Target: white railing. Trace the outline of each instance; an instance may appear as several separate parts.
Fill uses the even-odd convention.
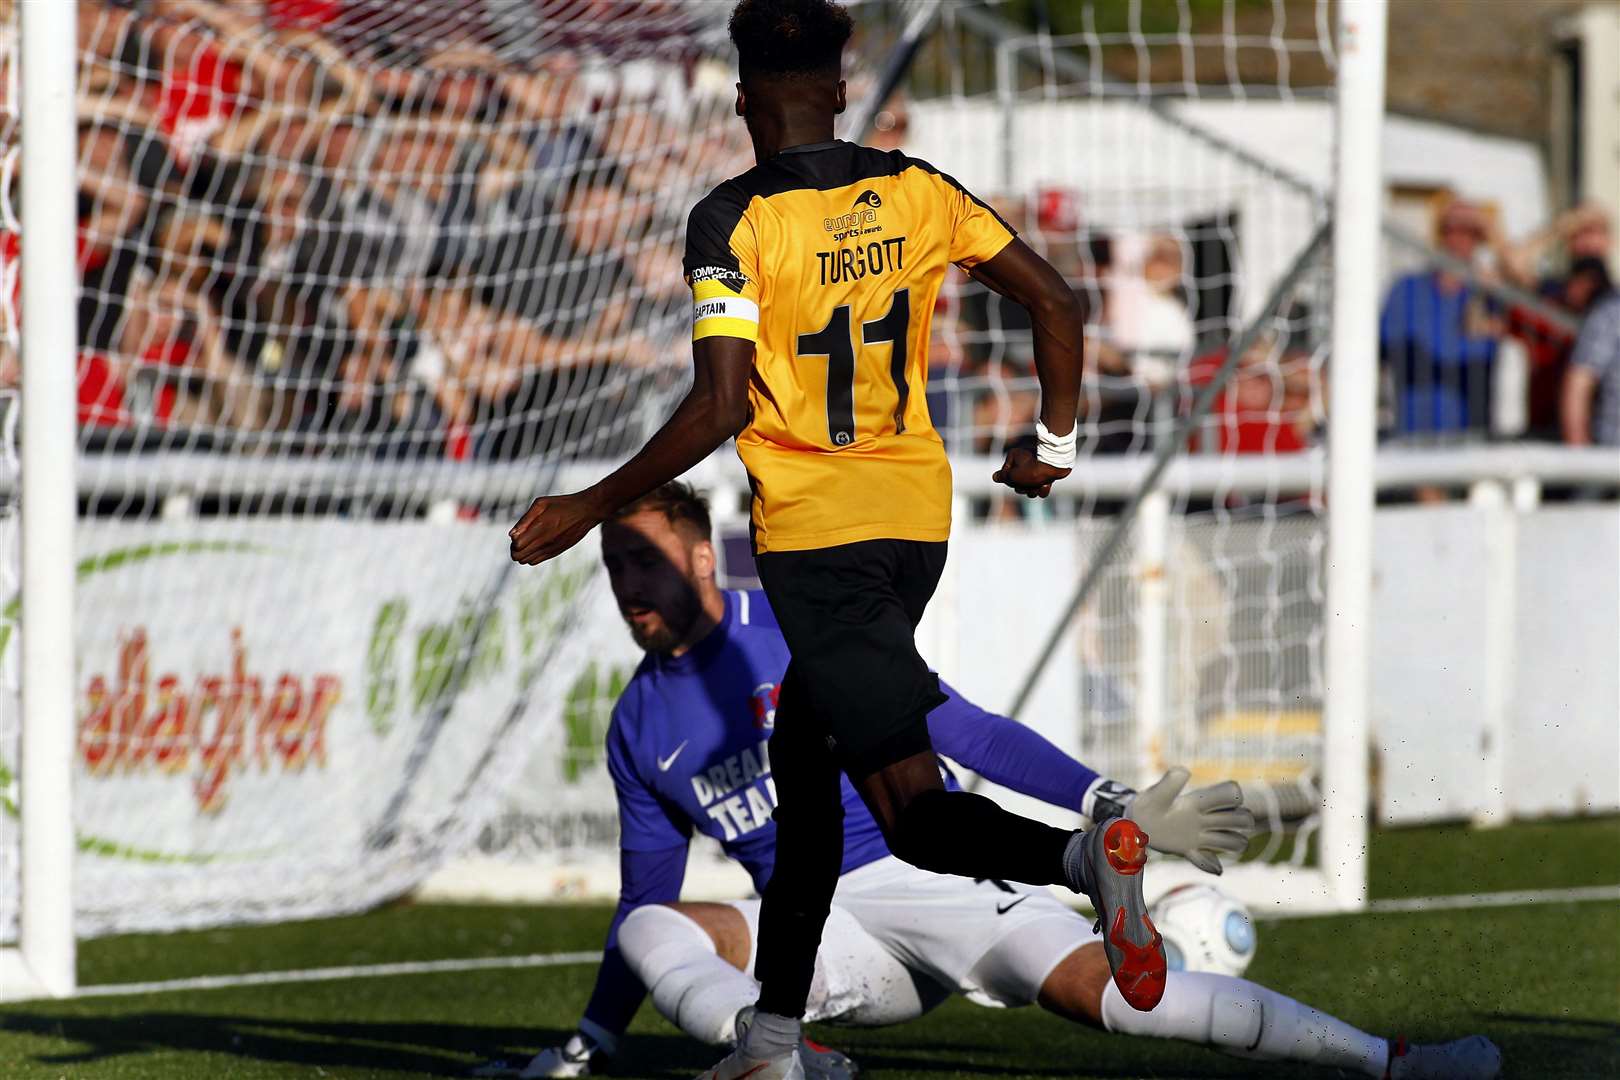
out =
[[[593,460],[499,464],[348,459],[275,459],[204,453],[164,452],[132,455],[80,454],[76,477],[81,496],[139,496],[184,502],[206,498],[257,497],[445,500],[478,503],[514,502],[550,492],[577,490],[604,476],[617,462]],[[1620,449],[1519,443],[1435,449],[1385,448],[1374,459],[1374,486],[1382,492],[1430,486],[1471,490],[1477,484],[1508,485],[1517,505],[1534,504],[1541,486],[1589,486],[1620,489]],[[1322,450],[1287,455],[1185,456],[1169,465],[1158,490],[1171,498],[1251,494],[1284,495],[1322,490],[1327,461]],[[1089,457],[1057,490],[1059,495],[1090,499],[1124,499],[1140,487],[1151,466],[1150,454]],[[747,490],[747,479],[733,450],[725,448],[695,468],[687,478],[702,488],[742,496]],[[1001,460],[984,457],[953,457],[956,494],[968,498],[1007,493],[990,479]],[[0,476],[0,494],[11,494],[16,477]]]

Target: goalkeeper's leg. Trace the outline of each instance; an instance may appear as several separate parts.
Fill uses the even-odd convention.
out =
[[[1411,1046],[1365,1032],[1344,1021],[1249,980],[1215,973],[1168,972],[1163,998],[1151,1013],[1129,1007],[1109,976],[1107,962],[1095,940],[1073,949],[1068,955],[1043,981],[1038,999],[1043,1007],[1062,1016],[1121,1034],[1180,1040],[1207,1046],[1238,1057],[1314,1065],[1395,1080],[1449,1077],[1455,1080],[1490,1080],[1500,1073],[1500,1055],[1495,1045],[1478,1036],[1443,1044]],[[1063,947],[1057,940],[1021,940],[1016,935],[1001,943],[981,962],[974,975],[985,985],[993,986]],[[1052,933],[1051,927],[1036,926],[1029,934]]]
[[[620,929],[620,945],[627,963],[646,987],[657,1010],[688,1035],[713,1045],[734,1043],[737,1015],[757,1001],[759,985],[752,975],[753,945],[760,905],[756,900],[725,904],[650,905],[633,911]],[[920,979],[886,949],[848,912],[834,904],[826,922],[805,1010],[805,1022],[830,1022],[850,1026],[885,1026],[914,1019],[946,998],[946,992]],[[741,950],[730,947],[732,941],[742,941]]]

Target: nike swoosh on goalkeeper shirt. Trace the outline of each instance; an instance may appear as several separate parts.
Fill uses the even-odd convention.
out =
[[[688,744],[689,740],[685,740],[666,758],[659,758],[656,763],[660,772],[667,772],[677,758]]]

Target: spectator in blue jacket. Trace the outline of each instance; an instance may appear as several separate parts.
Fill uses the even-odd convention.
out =
[[[1492,380],[1501,325],[1490,300],[1477,284],[1443,266],[1398,279],[1387,296],[1380,321],[1380,360],[1390,373],[1394,389],[1395,434],[1403,436],[1453,436],[1488,433],[1490,425]],[[1437,225],[1440,250],[1469,264],[1489,231],[1486,216],[1479,206],[1456,199],[1443,208]]]

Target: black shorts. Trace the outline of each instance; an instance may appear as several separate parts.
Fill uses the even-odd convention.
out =
[[[844,769],[856,780],[930,747],[925,716],[946,699],[915,646],[915,630],[942,574],[947,543],[876,539],[830,548],[760,554],[756,559],[759,577],[793,657],[783,681],[777,723],[810,723],[825,737]]]

